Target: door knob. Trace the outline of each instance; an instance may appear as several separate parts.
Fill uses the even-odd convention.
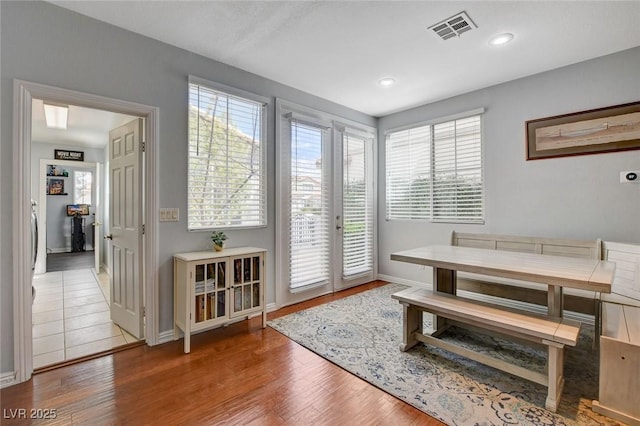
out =
[[[104,239],[110,240],[114,239],[113,238],[112,234],[106,234],[104,237]]]

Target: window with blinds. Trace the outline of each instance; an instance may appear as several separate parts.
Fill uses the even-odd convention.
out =
[[[189,81],[189,141],[188,164],[188,230],[198,230],[222,228],[266,226],[265,152],[266,148],[264,125],[265,106],[263,102],[237,96]]]
[[[483,210],[482,131],[480,114],[469,117],[416,127],[411,129],[391,132],[386,136],[386,219],[420,219],[440,222],[478,223],[484,221]]]
[[[330,252],[328,187],[329,181],[323,159],[326,140],[326,128],[290,118],[290,177],[289,228],[290,232],[289,245],[289,255],[290,288],[294,289],[328,282],[330,278]]]
[[[374,213],[372,179],[372,173],[373,139],[344,132],[343,137],[343,242],[343,278],[348,278],[370,272],[373,268],[373,241]]]

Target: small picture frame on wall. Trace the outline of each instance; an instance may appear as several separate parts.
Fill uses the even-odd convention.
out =
[[[526,122],[526,145],[527,160],[531,160],[558,157],[601,153],[627,150],[640,149],[640,102],[626,104],[532,120]]]
[[[52,179],[49,179],[48,189],[49,189],[48,195],[63,195],[65,194],[64,189],[64,179]]]

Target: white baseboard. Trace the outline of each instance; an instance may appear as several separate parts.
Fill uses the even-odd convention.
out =
[[[387,281],[392,283],[396,283],[405,285],[431,288],[431,283],[422,282],[395,277],[383,274],[378,274],[377,279],[381,281]]]
[[[47,253],[50,254],[66,253],[71,251],[71,247],[67,248],[66,247],[64,248],[47,248]]]
[[[156,339],[157,344],[161,344],[170,342],[174,340],[174,332],[172,328],[171,330],[167,330],[159,333],[158,336],[157,341]]]
[[[0,388],[4,388],[12,385],[17,383],[16,380],[16,372],[2,372],[4,373],[0,373]]]
[[[279,309],[277,307],[275,303],[274,301],[274,303],[270,303],[266,305],[267,312],[273,312]]]
[[[108,269],[104,263],[101,263],[100,266],[100,270],[96,272],[99,273],[104,273],[108,276],[111,277],[110,273],[109,268]]]

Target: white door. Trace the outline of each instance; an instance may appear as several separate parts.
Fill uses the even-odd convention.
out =
[[[143,336],[143,272],[141,265],[143,235],[142,192],[142,163],[141,140],[143,132],[143,119],[137,119],[110,132],[109,147],[109,188],[110,192],[109,213],[110,226],[109,233],[104,237],[109,240],[108,249],[110,256],[111,320],[140,340]]]
[[[280,240],[277,249],[277,257],[280,261],[278,276],[278,303],[284,306],[373,280],[375,276],[374,227],[374,197],[373,172],[374,134],[361,130],[349,129],[339,123],[283,108],[279,126],[280,147],[278,163],[279,196],[278,233]]]
[[[335,209],[336,229],[335,260],[335,289],[339,290],[372,281],[375,277],[374,273],[375,257],[375,209],[373,161],[374,143],[374,136],[354,129],[339,127],[333,136],[336,142],[335,173],[335,192],[336,196]]]

